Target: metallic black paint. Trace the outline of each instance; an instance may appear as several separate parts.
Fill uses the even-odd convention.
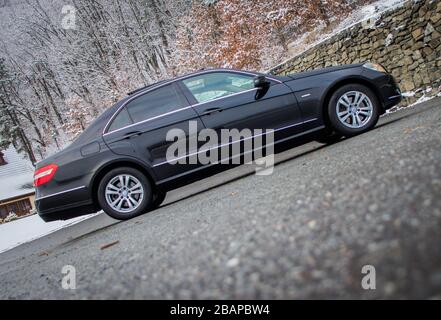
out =
[[[103,134],[110,120],[123,106],[135,96],[171,82],[166,81],[135,92],[107,110],[78,138],[69,147],[39,163],[37,169],[55,162],[59,167],[52,181],[36,188],[36,205],[39,215],[46,221],[66,219],[100,210],[96,198],[96,191],[100,178],[108,171],[119,166],[132,166],[143,171],[151,181],[153,188],[169,190],[210,174],[209,168],[196,165],[171,165],[166,163],[166,149],[171,144],[164,141],[167,131],[173,128],[182,128],[188,135],[188,120],[197,121],[199,130],[207,127],[219,130],[223,128],[276,129],[276,142],[302,138],[306,135],[325,128],[327,118],[323,116],[329,97],[336,88],[349,83],[360,83],[369,87],[376,93],[384,112],[401,101],[401,93],[392,76],[365,68],[361,64],[335,67],[279,77],[267,75],[271,79],[271,86],[258,94],[257,89],[199,105],[180,80],[190,76],[186,76],[172,80],[184,100],[188,102],[183,110],[164,117],[141,123],[113,132]],[[223,111],[210,114],[203,114],[213,108]],[[221,69],[201,72],[199,73],[226,71]],[[240,72],[232,69],[228,72]]]

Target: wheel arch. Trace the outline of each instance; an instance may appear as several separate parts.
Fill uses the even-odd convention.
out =
[[[138,162],[131,159],[120,159],[122,160],[117,160],[110,162],[103,165],[97,170],[92,178],[90,186],[91,194],[94,206],[98,209],[102,209],[99,204],[98,197],[98,190],[99,184],[102,178],[109,172],[114,169],[122,167],[128,167],[139,170],[141,172],[146,176],[150,183],[153,191],[157,189],[156,181],[153,177],[153,175],[148,168],[144,165]]]
[[[334,92],[340,88],[345,85],[352,84],[358,84],[363,85],[370,89],[375,94],[377,98],[379,103],[381,104],[381,99],[380,93],[378,89],[373,83],[366,79],[362,77],[347,77],[349,78],[340,79],[335,82],[328,88],[323,97],[321,104],[321,111],[324,122],[327,128],[331,127],[330,126],[330,121],[329,116],[327,111],[328,105],[332,96]],[[382,110],[384,109],[382,106]]]

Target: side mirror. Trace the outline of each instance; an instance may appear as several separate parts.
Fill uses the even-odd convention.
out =
[[[255,88],[259,88],[261,89],[269,86],[270,84],[270,83],[266,78],[265,76],[261,75],[254,77],[254,84]]]

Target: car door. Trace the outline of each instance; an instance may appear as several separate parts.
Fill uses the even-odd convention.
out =
[[[225,129],[236,129],[240,130],[249,129],[253,131],[257,129],[273,129],[275,133],[275,140],[282,140],[299,133],[302,129],[302,116],[295,97],[290,88],[278,80],[267,78],[269,85],[263,89],[254,88],[254,79],[256,75],[237,71],[214,71],[197,75],[181,80],[180,84],[205,126],[218,131]]]
[[[103,137],[110,149],[118,154],[136,157],[150,165],[158,181],[166,179],[192,169],[195,165],[175,164],[168,163],[167,150],[174,141],[167,141],[167,134],[172,130],[180,130],[185,133],[187,142],[190,138],[189,122],[195,123],[198,131],[204,128],[200,119],[176,84],[172,83],[134,96],[128,100],[113,119]],[[197,135],[196,131],[191,135]]]

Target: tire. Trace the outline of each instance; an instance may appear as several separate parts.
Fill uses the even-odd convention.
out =
[[[334,92],[330,100],[328,107],[328,115],[332,127],[337,133],[348,137],[361,134],[371,129],[377,124],[380,114],[380,104],[377,97],[370,89],[363,85],[357,84],[350,84],[341,87]]]
[[[113,218],[119,220],[127,220],[145,213],[151,208],[152,202],[152,190],[150,182],[143,173],[136,169],[128,167],[120,167],[112,170],[106,174],[100,182],[98,189],[98,201],[103,211]]]
[[[157,190],[154,194],[152,204],[152,209],[154,209],[158,208],[162,204],[165,199],[167,193],[163,191]]]

